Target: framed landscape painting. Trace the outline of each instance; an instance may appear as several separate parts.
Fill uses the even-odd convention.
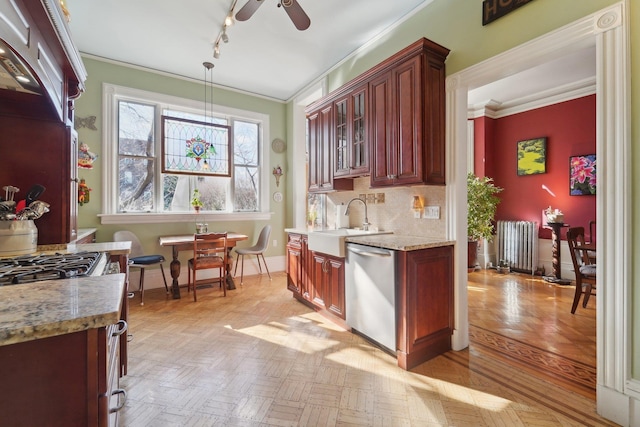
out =
[[[570,156],[570,195],[595,195],[597,182],[596,175],[596,154],[592,154],[588,155]]]
[[[542,137],[533,139],[518,141],[517,146],[517,175],[521,176],[546,173],[546,138]]]

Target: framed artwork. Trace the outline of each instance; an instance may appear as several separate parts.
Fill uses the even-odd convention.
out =
[[[176,174],[230,177],[231,173],[231,134],[229,126],[203,122],[181,118],[162,116],[162,172]]]
[[[596,154],[591,154],[589,155],[583,155],[571,156],[569,160],[570,188],[570,195],[574,196],[589,195],[595,195],[597,182],[596,175]]]
[[[521,176],[546,173],[546,137],[517,141],[517,175]]]

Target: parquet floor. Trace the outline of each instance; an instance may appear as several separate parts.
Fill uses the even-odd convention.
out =
[[[596,415],[592,383],[577,381],[592,374],[562,374],[563,369],[537,369],[533,361],[551,366],[584,366],[593,372],[595,364],[595,309],[579,309],[574,319],[569,312],[572,289],[560,289],[526,276],[495,277],[492,273],[471,273],[469,284],[471,343],[469,349],[436,357],[409,372],[398,369],[395,359],[353,334],[346,332],[293,299],[286,289],[284,273],[275,273],[271,282],[266,275],[245,278],[245,285],[227,293],[226,299],[217,287],[199,291],[197,304],[183,292],[181,300],[167,299],[163,289],[146,291],[144,307],[131,300],[129,374],[120,381],[129,394],[121,416],[120,426],[530,426],[597,426],[612,425]]]

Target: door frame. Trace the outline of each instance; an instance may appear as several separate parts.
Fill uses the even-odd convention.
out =
[[[597,235],[605,237],[599,242],[597,282],[608,284],[599,288],[596,298],[597,376],[597,410],[600,415],[623,425],[628,425],[635,407],[629,399],[640,399],[640,381],[631,379],[632,317],[631,242],[625,230],[631,230],[631,184],[630,54],[628,38],[628,0],[624,0],[577,21],[452,75],[446,81],[447,101],[446,105],[447,125],[446,129],[447,161],[447,236],[456,241],[455,302],[455,329],[452,342],[454,350],[461,350],[469,346],[467,279],[467,241],[466,176],[469,159],[468,146],[468,125],[467,95],[468,91],[541,63],[560,57],[576,49],[596,46],[596,151],[598,162],[598,191],[596,197]]]

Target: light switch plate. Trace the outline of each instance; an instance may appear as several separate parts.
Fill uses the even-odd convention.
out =
[[[439,219],[440,217],[440,207],[438,206],[428,206],[424,208],[424,211],[423,218],[428,219]]]

